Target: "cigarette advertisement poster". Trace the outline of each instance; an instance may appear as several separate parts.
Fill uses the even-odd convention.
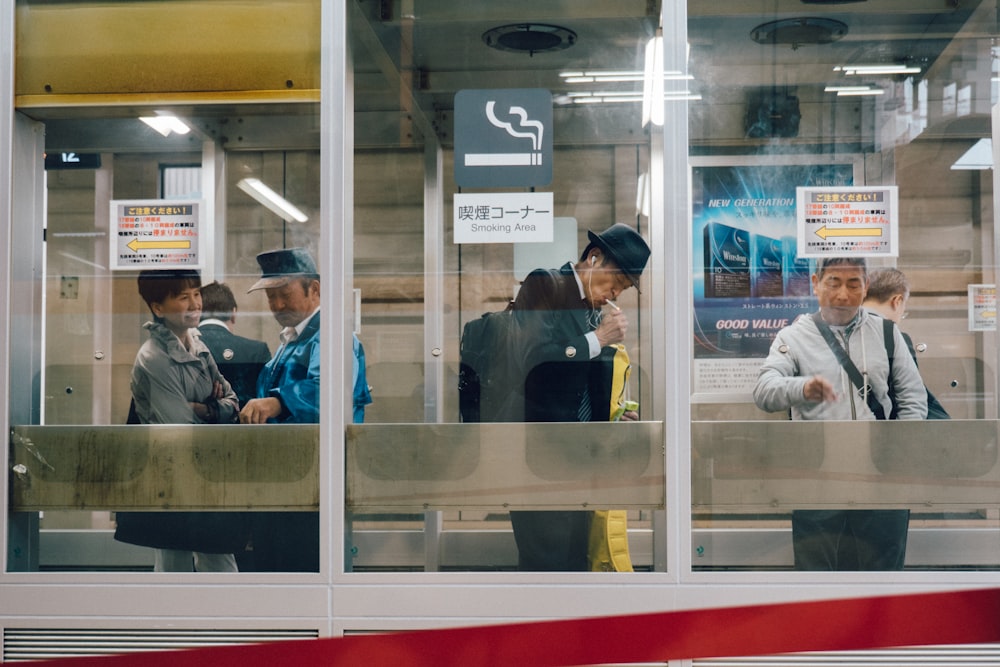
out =
[[[754,385],[759,368],[776,333],[801,314],[814,311],[817,305],[810,286],[815,261],[797,253],[796,194],[797,187],[828,187],[853,185],[854,164],[822,165],[696,166],[692,172],[694,343],[694,369],[693,388],[697,400],[721,399],[722,394],[746,400]]]

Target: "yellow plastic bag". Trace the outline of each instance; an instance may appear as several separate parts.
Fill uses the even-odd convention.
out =
[[[606,571],[633,572],[629,551],[627,533],[627,514],[625,510],[598,510],[593,512],[590,526],[588,548],[588,560],[591,571]],[[618,421],[627,409],[636,409],[638,404],[627,400],[628,384],[631,369],[629,356],[623,344],[609,346],[615,348],[611,381],[610,402],[610,421]]]
[[[631,369],[629,356],[624,345],[620,344],[615,344],[607,347],[615,348],[615,352],[612,362],[611,387],[610,394],[610,421],[618,421],[626,409],[628,385]]]
[[[591,571],[602,571],[633,572],[629,551],[626,520],[627,516],[626,510],[597,510],[592,513],[592,517],[589,534],[588,555],[589,566]]]

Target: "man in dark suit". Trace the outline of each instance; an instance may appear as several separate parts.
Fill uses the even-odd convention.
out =
[[[608,421],[608,397],[591,399],[590,379],[595,360],[603,347],[625,340],[629,318],[613,303],[624,290],[637,286],[650,254],[649,246],[635,230],[625,224],[616,224],[598,234],[588,230],[589,242],[577,263],[568,262],[558,269],[532,271],[522,283],[512,307],[518,333],[519,363],[524,363],[524,422],[543,422]],[[513,511],[511,518],[519,555],[519,569],[529,571],[582,571],[587,569],[588,536],[591,513],[584,511]],[[637,420],[639,415],[631,411],[622,416],[627,420]],[[610,303],[612,309],[602,316],[601,308]]]
[[[209,349],[221,372],[234,388],[241,406],[256,396],[256,382],[261,369],[272,358],[267,343],[236,335],[232,330],[236,319],[237,304],[231,289],[224,283],[214,282],[201,287],[203,309],[199,329],[202,341]]]
[[[256,396],[256,384],[259,373],[271,357],[268,345],[264,342],[236,335],[232,330],[236,320],[237,304],[231,288],[224,283],[214,282],[201,286],[203,308],[198,330],[202,341],[210,351],[223,376],[231,383],[241,407]],[[252,543],[246,548],[233,552],[240,571],[255,571],[259,568]],[[254,525],[269,517],[268,513],[245,513],[251,533]]]

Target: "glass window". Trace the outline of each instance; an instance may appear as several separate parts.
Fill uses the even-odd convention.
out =
[[[109,4],[19,2],[15,145],[21,146],[19,202],[45,202],[32,215],[16,217],[14,235],[22,241],[13,271],[18,314],[10,341],[12,365],[10,408],[15,473],[10,511],[10,571],[108,570],[306,572],[319,570],[318,328],[320,208],[319,147],[319,8],[317,3],[119,3]],[[240,24],[239,34],[219,33],[218,24]],[[77,39],[53,38],[70,28]]]
[[[359,337],[364,346],[372,398],[362,423],[348,428],[346,483],[353,571],[446,570],[616,570],[609,559],[588,558],[588,535],[609,525],[592,509],[615,510],[611,530],[628,531],[629,566],[637,570],[654,570],[654,510],[664,506],[663,429],[652,376],[651,290],[662,260],[645,247],[661,217],[647,205],[652,139],[661,129],[642,120],[647,45],[657,32],[660,13],[647,3],[571,3],[558,12],[526,3],[461,5],[425,1],[411,14],[394,5],[352,4],[350,15],[354,72],[354,287],[360,295]],[[612,392],[613,343],[627,351],[631,375]],[[636,422],[611,423],[612,409],[627,400],[637,403]],[[578,412],[585,396],[591,416]]]
[[[871,570],[996,568],[997,513],[990,487],[997,473],[995,372],[996,350],[992,304],[996,300],[991,112],[997,100],[995,2],[984,0],[950,7],[934,3],[806,3],[764,11],[741,2],[687,3],[691,84],[699,97],[689,107],[693,299],[692,474],[693,567],[697,570]],[[834,350],[843,349],[860,373],[856,383]],[[867,280],[867,295],[846,289],[852,274]],[[877,421],[870,397],[890,416],[898,408],[898,420]],[[896,324],[887,346],[880,316]],[[834,342],[824,340],[822,329],[832,330]]]

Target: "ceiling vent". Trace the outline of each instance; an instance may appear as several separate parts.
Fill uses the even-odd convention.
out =
[[[751,39],[760,44],[786,44],[795,48],[804,45],[828,44],[842,39],[848,32],[848,26],[844,23],[836,20],[825,18],[802,17],[780,20],[762,24],[754,28],[751,32]]]
[[[562,50],[574,45],[577,37],[575,32],[563,27],[545,24],[522,23],[499,26],[483,33],[482,38],[485,44],[490,47],[505,51],[527,53],[532,56],[536,53],[541,53]]]

